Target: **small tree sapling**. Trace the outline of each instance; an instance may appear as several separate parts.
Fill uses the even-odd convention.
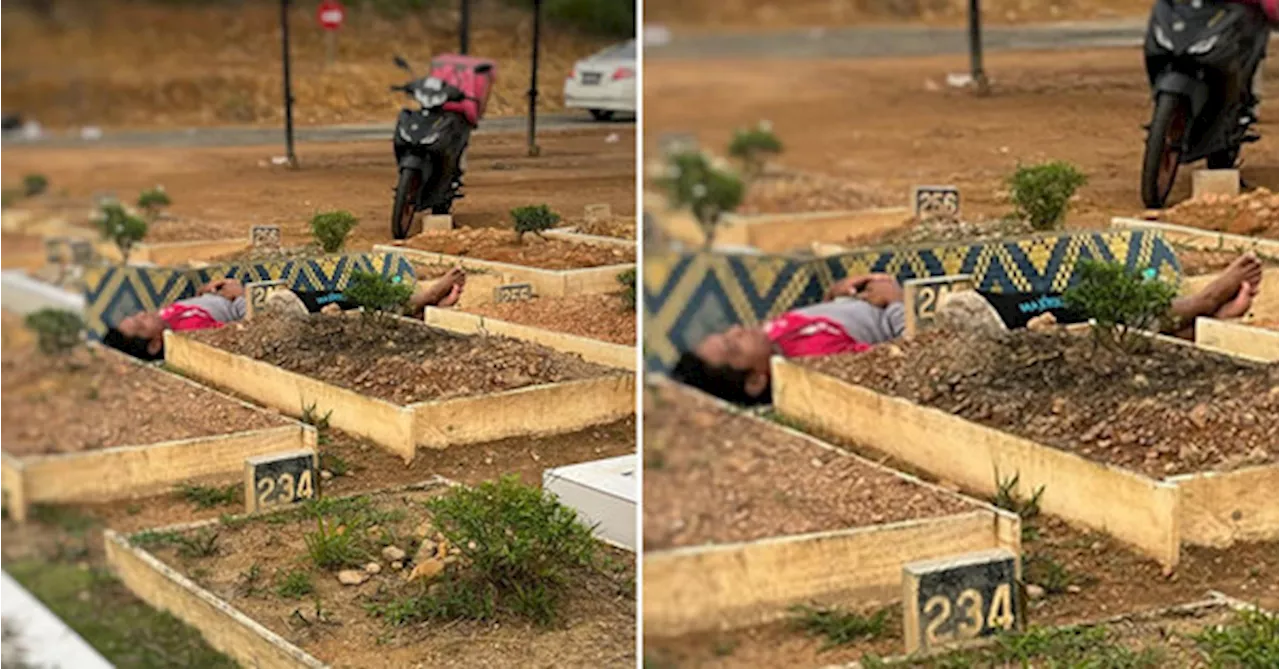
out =
[[[731,211],[741,204],[745,189],[742,180],[733,173],[715,166],[705,154],[697,151],[676,152],[669,157],[666,174],[658,180],[668,193],[668,198],[673,206],[689,208],[703,229],[706,247],[710,247],[714,240],[715,230],[723,214]]]
[[[81,335],[85,326],[80,316],[69,311],[46,308],[27,315],[25,319],[25,325],[36,333],[39,349],[47,355],[62,355],[76,347],[82,340]]]
[[[511,210],[511,215],[518,242],[523,242],[524,234],[531,232],[541,237],[543,232],[556,226],[561,220],[560,215],[552,210],[545,204],[518,207]]]
[[[1011,199],[1016,208],[1016,215],[1028,221],[1034,229],[1047,231],[1058,228],[1064,220],[1072,198],[1078,189],[1087,183],[1087,177],[1070,163],[1056,161],[1032,166],[1019,166],[1008,180]]]
[[[104,239],[111,241],[120,251],[123,264],[127,265],[129,256],[133,246],[145,238],[148,230],[148,225],[146,221],[127,212],[122,205],[115,203],[107,203],[102,206],[98,215],[94,221]]]
[[[48,180],[43,174],[34,173],[25,175],[23,181],[23,188],[26,197],[33,197],[42,194],[48,189]]]
[[[140,194],[137,202],[137,206],[146,216],[149,221],[153,222],[158,219],[165,208],[172,204],[171,200],[162,186],[157,187],[144,191]]]
[[[636,304],[636,271],[633,269],[628,269],[618,274],[616,278],[623,287],[622,294],[623,300],[628,309],[634,309]]]
[[[358,219],[350,212],[342,210],[317,213],[311,220],[310,225],[312,233],[317,242],[326,253],[336,253],[341,251],[349,234],[358,224]]]
[[[768,159],[781,153],[783,147],[768,121],[761,121],[756,127],[736,130],[728,149],[729,155],[741,162],[744,175],[753,180],[763,174]]]
[[[366,322],[380,322],[392,315],[400,315],[415,291],[412,285],[399,282],[378,273],[354,271],[343,293],[346,299],[364,309],[362,315]]]
[[[1104,346],[1125,353],[1137,353],[1150,341],[1142,331],[1157,330],[1163,325],[1170,325],[1170,311],[1176,292],[1175,287],[1155,277],[1149,278],[1118,263],[1084,260],[1077,267],[1077,283],[1064,292],[1064,300],[1068,307],[1078,311],[1093,320],[1092,329],[1095,341]]]

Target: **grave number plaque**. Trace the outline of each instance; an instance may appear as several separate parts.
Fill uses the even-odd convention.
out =
[[[516,283],[512,284],[501,285],[495,288],[494,302],[499,303],[526,301],[532,299],[534,295],[531,283]]]
[[[960,195],[958,189],[954,186],[915,186],[912,193],[912,204],[916,217],[920,219],[945,218],[951,219],[958,218],[960,211]]]
[[[1005,549],[994,549],[948,558],[916,562],[905,565],[903,575],[904,597],[904,635],[907,653],[931,650],[953,644],[1022,628],[1022,613],[1018,591],[1018,571],[1017,556]]]
[[[264,225],[251,226],[250,233],[250,242],[252,247],[256,249],[280,249],[282,241],[280,226]]]
[[[950,275],[946,276],[909,280],[903,283],[904,302],[906,317],[905,335],[909,338],[932,328],[936,322],[937,310],[943,297],[952,292],[972,290],[974,286],[971,275]]]
[[[249,512],[281,506],[319,498],[319,483],[317,454],[313,451],[303,450],[245,458],[246,507]]]
[[[268,297],[275,291],[286,289],[284,280],[276,281],[252,282],[245,285],[246,297],[246,318],[251,319],[257,314],[265,310]]]

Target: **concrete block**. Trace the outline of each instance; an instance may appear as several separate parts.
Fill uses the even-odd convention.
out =
[[[1235,169],[1225,169],[1221,170],[1198,170],[1193,172],[1192,187],[1192,198],[1200,198],[1209,194],[1218,195],[1235,196],[1240,194],[1240,180],[1239,171]]]
[[[596,535],[600,538],[636,551],[636,502],[638,497],[637,456],[632,454],[545,470],[543,476],[543,489],[558,497],[562,503],[576,510],[583,521],[596,527]]]
[[[585,218],[587,222],[592,223],[608,221],[612,218],[611,208],[609,204],[591,204],[585,206]]]

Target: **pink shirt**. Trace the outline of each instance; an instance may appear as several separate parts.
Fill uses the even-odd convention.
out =
[[[201,307],[176,303],[161,310],[158,315],[172,331],[188,331],[221,327],[223,324],[214,318],[207,310]]]
[[[829,318],[818,316],[808,316],[793,312],[789,312],[766,324],[763,330],[781,354],[788,358],[822,356],[835,354],[864,352],[872,348],[869,344],[858,341],[848,334],[840,324]]]

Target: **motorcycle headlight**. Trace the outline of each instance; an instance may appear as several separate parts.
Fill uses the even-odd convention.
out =
[[[1215,46],[1218,39],[1218,35],[1213,35],[1190,46],[1187,50],[1188,54],[1198,55],[1202,55],[1210,52]]]
[[[1174,50],[1174,44],[1164,31],[1161,26],[1156,25],[1153,32],[1155,40],[1159,46],[1167,50],[1172,51]]]

